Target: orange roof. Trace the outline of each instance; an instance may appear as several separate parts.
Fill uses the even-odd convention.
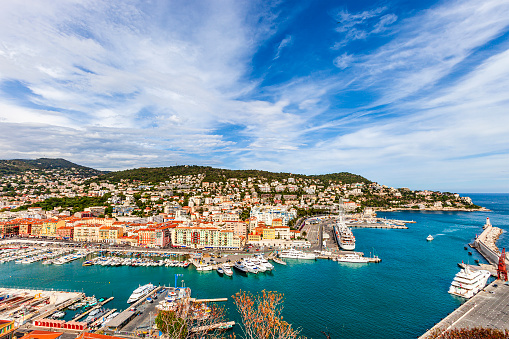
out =
[[[119,339],[123,339],[123,338],[112,336],[105,335],[93,333],[84,332],[79,336],[75,339],[114,339],[112,338]]]
[[[60,337],[63,333],[64,332],[53,332],[47,331],[35,330],[19,338],[22,339],[56,339]]]

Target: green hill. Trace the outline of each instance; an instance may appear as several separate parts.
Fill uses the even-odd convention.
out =
[[[103,172],[88,167],[82,166],[60,158],[55,159],[45,158],[41,158],[37,159],[22,159],[4,160],[0,160],[0,175],[8,175],[19,174],[29,170],[39,170],[62,169],[76,169],[80,173],[89,176],[102,174]]]
[[[290,176],[296,178],[312,178],[319,179],[323,182],[334,181],[340,181],[344,183],[356,183],[360,182],[367,183],[372,183],[369,180],[359,175],[344,172],[320,175],[307,175],[277,172],[271,172],[259,170],[234,170],[215,168],[207,166],[187,166],[183,165],[179,166],[150,168],[140,168],[114,172],[107,173],[100,177],[100,180],[107,179],[113,182],[118,182],[124,179],[131,180],[137,180],[147,183],[149,182],[154,183],[167,181],[172,176],[205,174],[204,182],[216,182],[225,181],[230,178],[247,179],[248,177],[255,178],[264,178],[270,180],[279,180],[286,179]]]

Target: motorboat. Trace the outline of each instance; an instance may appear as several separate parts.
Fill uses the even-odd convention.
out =
[[[233,272],[230,265],[227,263],[225,263],[222,265],[223,273],[228,276],[232,276],[233,274]]]
[[[431,241],[435,239],[434,238],[432,235],[428,235],[426,239],[427,241]]]

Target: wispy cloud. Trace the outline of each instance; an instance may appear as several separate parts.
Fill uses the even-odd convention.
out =
[[[336,50],[341,48],[356,40],[364,40],[368,38],[369,35],[382,33],[387,30],[389,26],[397,20],[398,16],[392,13],[381,16],[388,9],[385,6],[374,9],[357,13],[351,13],[344,9],[340,11],[334,16],[337,20],[337,24],[336,31],[342,35],[342,39],[333,45],[332,49]]]
[[[279,44],[277,48],[277,51],[275,56],[274,59],[275,60],[279,58],[283,49],[292,43],[292,36],[286,36]]]

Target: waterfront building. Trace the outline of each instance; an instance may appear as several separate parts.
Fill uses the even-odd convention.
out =
[[[103,225],[97,224],[79,224],[74,227],[74,231],[73,240],[76,241],[92,242],[96,242],[100,240],[100,236],[99,231],[102,226],[103,228]]]
[[[176,227],[173,232],[172,237],[173,245],[177,247],[200,248],[238,248],[240,245],[240,241],[239,237],[234,236],[234,232],[229,230],[222,230],[218,228],[206,227]]]
[[[138,230],[138,245],[144,247],[155,247],[162,248],[170,244],[171,244],[171,230],[176,227],[173,225],[168,225],[164,226],[158,226],[160,227],[142,229]]]
[[[21,221],[21,219],[16,219],[12,220],[3,222],[0,222],[0,235],[1,237],[20,234],[19,233],[19,228]]]
[[[72,226],[65,226],[57,229],[56,232],[57,237],[61,238],[62,239],[73,239],[74,235],[74,227]]]
[[[103,226],[99,228],[99,241],[103,242],[112,243],[118,243],[117,239],[123,236],[123,227]]]

